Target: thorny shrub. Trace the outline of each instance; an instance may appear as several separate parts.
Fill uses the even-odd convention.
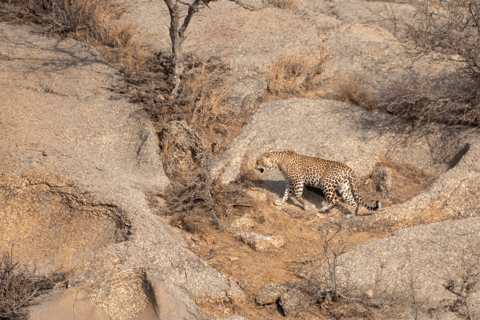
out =
[[[322,240],[323,254],[325,262],[322,266],[317,266],[315,257],[311,259],[312,267],[306,274],[301,274],[303,281],[298,283],[299,288],[306,293],[311,299],[310,303],[319,305],[320,309],[336,319],[339,318],[348,318],[353,315],[361,316],[363,318],[371,318],[374,310],[382,307],[378,301],[369,298],[367,294],[359,295],[357,291],[350,287],[348,281],[341,281],[339,275],[339,270],[343,267],[339,257],[346,252],[351,230],[347,229],[341,223],[326,222],[319,227],[319,235]]]
[[[391,21],[395,22],[397,37],[415,57],[429,56],[438,61],[448,62],[456,66],[456,72],[449,76],[456,81],[450,81],[451,87],[440,92],[431,88],[427,88],[423,85],[418,86],[417,79],[408,79],[393,86],[391,98],[386,104],[388,111],[406,118],[440,122],[450,124],[461,124],[479,126],[480,120],[480,2],[476,0],[441,1],[437,0],[424,0],[416,4],[416,11],[413,23],[409,23],[395,17],[394,12],[389,12]]]
[[[231,113],[226,104],[225,95],[230,85],[225,79],[226,68],[223,64],[206,61],[200,62],[194,57],[187,57],[185,64],[186,69],[182,76],[182,84],[177,95],[170,95],[172,88],[171,78],[172,74],[172,58],[158,54],[153,58],[148,60],[145,69],[131,74],[126,74],[127,86],[122,89],[130,95],[133,102],[139,102],[143,104],[159,130],[166,123],[173,120],[184,121],[202,136],[207,146],[218,136],[224,138],[231,136],[235,127],[240,127],[246,115]]]
[[[219,185],[218,180],[214,181],[207,170],[208,160],[207,158],[200,167],[193,171],[184,173],[184,179],[175,181],[172,184],[168,189],[161,194],[150,194],[149,199],[150,205],[153,211],[160,215],[171,217],[171,224],[192,233],[203,235],[207,232],[211,226],[223,232],[224,226],[223,219],[230,219],[232,214],[237,214],[252,205],[252,200],[241,184]],[[158,196],[165,198],[168,206],[160,208],[156,202]]]
[[[452,302],[450,309],[461,317],[467,320],[473,320],[475,316],[475,312],[472,307],[474,299],[470,297],[477,292],[476,288],[480,282],[480,254],[475,246],[471,246],[464,250],[461,260],[461,271],[460,276],[455,279],[447,279],[443,285],[445,289],[456,296],[456,300]]]
[[[480,123],[480,96],[478,96],[477,90],[471,80],[459,75],[450,75],[457,80],[452,82],[451,87],[440,90],[434,86],[430,86],[415,73],[410,73],[406,79],[395,82],[389,86],[388,91],[391,98],[387,100],[384,109],[388,112],[409,120],[430,121],[454,125],[457,124],[478,126]]]

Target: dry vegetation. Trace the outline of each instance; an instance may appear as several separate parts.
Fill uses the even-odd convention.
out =
[[[278,8],[283,9],[290,11],[294,11],[297,9],[298,5],[296,1],[297,0],[265,0],[264,3]]]
[[[28,0],[0,0],[0,11],[2,20],[20,23],[28,23],[42,26],[42,33],[49,35],[70,38],[89,43],[98,49],[106,58],[112,64],[121,71],[140,68],[148,54],[142,45],[137,26],[120,19],[122,14],[126,11],[125,5],[113,0],[42,0],[38,1]]]
[[[87,39],[88,37],[92,37],[111,47],[127,47],[137,32],[134,26],[119,20],[120,16],[125,12],[126,8],[117,2],[109,0],[105,1],[97,0],[75,0],[71,1],[63,0],[42,0],[38,1],[24,0],[11,1],[7,0],[2,0],[2,10],[10,20],[26,20],[43,25],[45,27],[44,32],[48,34],[58,34],[67,35],[71,37]]]
[[[425,171],[412,165],[392,161],[382,157],[375,165],[371,172],[361,179],[359,185],[360,192],[365,195],[365,199],[370,202],[376,199],[370,195],[380,196],[382,200],[382,206],[387,207],[405,202],[418,195],[430,186],[438,176],[434,171]]]
[[[322,48],[314,51],[298,55],[293,55],[285,52],[282,57],[275,62],[269,70],[265,72],[268,78],[268,90],[271,95],[276,98],[288,98],[301,96],[301,91],[310,90],[320,85],[320,76],[323,71],[323,65],[327,58],[327,54]]]
[[[52,289],[61,285],[66,285],[67,274],[54,274],[50,276],[36,276],[34,272],[26,270],[26,268],[21,266],[14,260],[12,252],[3,252],[0,258],[0,320],[15,319],[21,319],[26,318],[23,308],[31,304],[33,299],[40,295],[44,291]]]
[[[401,41],[414,57],[433,56],[436,61],[448,62],[454,65],[457,71],[444,77],[451,81],[448,86],[439,92],[438,88],[427,87],[414,75],[410,78],[395,85],[391,89],[391,98],[385,110],[408,119],[415,119],[439,122],[449,124],[480,125],[480,55],[478,50],[480,41],[480,5],[479,1],[461,0],[450,2],[436,0],[424,0],[417,4],[414,23],[408,23],[395,17],[394,12],[390,12],[390,17],[397,27],[396,37]]]
[[[376,98],[375,94],[370,87],[364,83],[364,78],[356,73],[352,73],[344,76],[339,79],[334,83],[333,88],[336,94],[337,100],[345,102],[351,104],[359,106],[367,110],[374,110],[378,108],[378,102]]]
[[[132,101],[142,103],[154,121],[158,131],[168,122],[174,120],[183,120],[201,135],[208,146],[217,139],[228,142],[240,129],[247,115],[243,114],[234,114],[230,112],[226,104],[225,97],[229,84],[225,79],[226,67],[221,64],[215,64],[209,61],[199,62],[193,57],[188,57],[185,63],[186,69],[182,76],[182,84],[177,95],[170,94],[173,87],[170,78],[172,74],[172,66],[170,57],[158,55],[148,60],[145,68],[137,72],[126,75],[127,86],[120,89],[129,94]]]
[[[457,124],[478,126],[480,123],[480,100],[474,84],[471,80],[459,75],[449,75],[457,81],[452,81],[451,87],[441,91],[431,86],[429,86],[415,74],[410,74],[408,79],[396,82],[388,90],[391,97],[385,105],[384,110],[409,120],[429,121],[453,125]]]

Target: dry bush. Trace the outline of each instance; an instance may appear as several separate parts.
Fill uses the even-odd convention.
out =
[[[480,97],[472,80],[458,75],[451,75],[452,79],[457,79],[451,82],[449,89],[440,90],[422,81],[420,76],[412,73],[407,79],[398,81],[389,86],[388,91],[390,97],[384,107],[385,110],[408,120],[431,121],[447,124],[458,124],[479,126],[480,122]]]
[[[464,252],[462,259],[462,273],[460,277],[456,279],[448,279],[443,285],[445,289],[456,296],[456,299],[449,308],[459,316],[468,320],[473,320],[477,316],[471,308],[473,305],[472,301],[470,300],[471,296],[477,292],[477,287],[480,282],[480,255],[477,249],[469,248],[469,253]]]
[[[3,20],[25,23],[33,23],[42,25],[44,34],[57,35],[86,42],[95,46],[106,59],[119,70],[138,70],[145,60],[147,53],[142,43],[138,28],[133,24],[119,19],[126,10],[126,5],[114,0],[15,0],[0,0],[0,12]]]
[[[220,65],[209,67],[207,63],[201,63],[198,67],[189,69],[184,75],[181,91],[178,98],[178,102],[184,107],[187,118],[186,120],[189,125],[194,126],[198,129],[208,127],[212,121],[216,121],[228,113],[228,109],[225,103],[224,97],[227,90],[227,84],[223,82],[219,76],[224,72],[224,67]]]
[[[297,9],[298,5],[296,1],[297,0],[265,0],[264,3],[278,8],[283,9],[290,11],[294,11]]]
[[[163,125],[173,120],[184,121],[204,139],[205,146],[209,146],[215,139],[227,139],[234,135],[243,122],[244,115],[239,114],[235,115],[230,112],[225,99],[225,95],[230,84],[226,81],[224,76],[226,69],[224,65],[212,63],[208,61],[199,62],[191,56],[186,62],[186,69],[182,76],[182,84],[179,88],[177,95],[170,95],[173,85],[171,79],[172,73],[172,57],[157,55],[146,63],[146,68],[126,76],[127,88],[121,88],[130,94],[132,101],[142,103],[160,131]]]
[[[161,209],[157,207],[151,209],[158,214],[161,215],[171,216],[171,224],[192,233],[201,234],[205,234],[213,227],[221,231],[225,229],[222,219],[227,219],[238,210],[244,210],[252,205],[252,200],[245,191],[242,185],[238,184],[232,184],[223,186],[212,180],[205,164],[198,167],[195,171],[183,173],[189,179],[183,179],[183,181],[173,181],[172,186],[161,195],[153,195],[150,200],[151,208],[155,206],[155,196],[160,196],[166,199],[168,206]]]
[[[56,34],[72,34],[76,37],[88,37],[90,36],[111,47],[126,47],[132,43],[132,40],[138,32],[135,26],[119,19],[126,10],[125,5],[113,0],[28,0],[19,0],[15,1],[5,0],[1,0],[2,6],[2,12],[11,20],[28,20],[45,26],[45,33]]]
[[[311,299],[311,303],[317,303],[321,310],[331,317],[338,318],[356,318],[359,316],[362,318],[372,318],[373,310],[383,307],[378,301],[370,299],[368,295],[364,293],[360,293],[349,285],[348,278],[343,275],[340,281],[339,271],[343,266],[339,259],[340,256],[346,252],[349,240],[352,231],[343,227],[342,223],[326,222],[319,227],[319,235],[322,241],[323,255],[325,262],[322,266],[317,266],[315,257],[311,259],[312,267],[309,274],[302,274],[303,281],[300,284],[301,290],[307,293]]]
[[[4,252],[0,260],[0,320],[27,318],[23,308],[31,304],[33,299],[39,295],[43,291],[52,289],[60,283],[66,283],[67,274],[54,274],[48,277],[42,276],[35,276],[33,272],[28,272],[25,268],[21,268],[18,263],[14,261],[11,252]]]
[[[478,126],[480,122],[480,2],[468,0],[447,1],[435,0],[424,0],[416,4],[416,10],[413,23],[409,23],[395,17],[394,12],[389,12],[391,21],[395,23],[397,37],[415,58],[428,55],[437,61],[446,61],[455,66],[457,71],[448,77],[454,79],[449,89],[438,93],[436,89],[428,88],[419,80],[413,77],[402,82],[393,87],[393,94],[387,110],[406,118],[440,122],[450,124],[462,124]]]
[[[382,207],[386,207],[406,202],[424,191],[434,182],[438,175],[432,170],[423,170],[415,166],[405,163],[395,162],[385,158],[381,158],[375,165],[371,172],[362,178],[358,186],[360,193],[364,195],[364,201],[374,201],[380,196],[382,200]]]
[[[364,78],[356,73],[352,73],[344,76],[343,78],[339,79],[334,83],[333,88],[336,94],[337,100],[351,104],[359,106],[367,110],[373,110],[377,108],[379,104],[376,98],[375,94],[370,87],[364,84]]]
[[[272,95],[280,97],[290,97],[298,95],[301,90],[306,90],[311,89],[320,85],[319,75],[323,72],[323,65],[327,57],[325,50],[317,50],[300,55],[292,55],[285,52],[280,59],[275,62],[266,74],[269,80],[268,90]]]

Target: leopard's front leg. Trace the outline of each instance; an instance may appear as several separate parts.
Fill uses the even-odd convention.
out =
[[[298,180],[293,182],[294,186],[294,190],[296,199],[297,199],[302,206],[304,210],[307,210],[307,204],[303,198],[302,196],[304,187],[304,181],[302,180]]]
[[[274,203],[276,206],[280,206],[284,204],[289,198],[289,197],[292,192],[292,184],[289,182],[287,182],[285,189],[284,195],[282,199],[278,199],[274,201]]]

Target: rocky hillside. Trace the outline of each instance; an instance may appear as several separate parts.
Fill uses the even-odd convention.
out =
[[[272,0],[243,2],[243,7],[232,1],[218,0],[201,9],[190,22],[183,49],[189,62],[179,97],[169,96],[170,16],[164,1],[121,1],[126,11],[118,16],[121,24],[136,25],[145,60],[137,56],[139,68],[125,65],[126,51],[81,32],[59,34],[47,28],[45,20],[30,18],[39,12],[18,15],[20,8],[2,3],[0,27],[0,227],[0,319],[254,319],[480,319],[480,202],[480,133],[475,125],[404,116],[388,108],[399,84],[414,78],[441,96],[458,78],[454,61],[439,61],[434,53],[415,57],[400,41],[390,14],[412,24],[416,4],[357,1]],[[283,207],[272,204],[283,195],[285,180],[279,171],[254,171],[256,159],[267,150],[293,150],[297,153],[342,162],[355,171],[361,196],[368,204],[380,199],[383,208],[374,214],[363,208],[355,218],[345,219],[351,208],[343,201],[327,213],[317,212],[326,202],[320,190],[308,187],[303,194],[310,208],[306,211],[292,198]]]

